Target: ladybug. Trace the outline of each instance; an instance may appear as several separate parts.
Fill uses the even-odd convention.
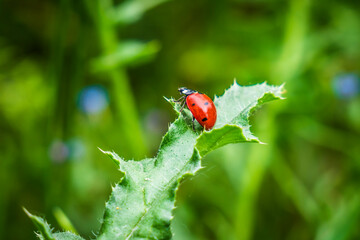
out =
[[[190,89],[182,87],[177,90],[185,96],[183,96],[175,102],[182,102],[183,104],[180,111],[181,112],[186,104],[193,116],[193,131],[194,129],[194,120],[196,119],[202,127],[208,130],[212,129],[215,124],[217,117],[217,113],[216,108],[212,100],[206,95]]]

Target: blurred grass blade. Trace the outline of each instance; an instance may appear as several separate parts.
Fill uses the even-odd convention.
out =
[[[53,213],[58,223],[64,230],[72,232],[76,234],[78,234],[78,233],[74,227],[70,220],[62,210],[61,208],[57,207],[56,206],[53,210]]]
[[[313,144],[319,145],[342,153],[355,160],[360,156],[360,149],[358,146],[358,142],[359,136],[355,133],[330,127],[320,122],[308,117],[302,117],[294,121],[295,133]]]
[[[147,154],[147,148],[144,141],[136,106],[133,92],[130,85],[130,81],[127,75],[126,69],[122,67],[118,67],[106,72],[106,75],[110,83],[114,100],[115,111],[114,111],[117,121],[121,122],[120,128],[122,135],[126,142],[126,147],[134,157],[142,157]],[[109,17],[109,12],[113,9],[112,1],[97,1],[91,0],[89,1],[85,1],[89,11],[89,13],[93,18],[100,39],[100,43],[102,50],[102,55],[107,56],[114,54],[121,43],[118,38],[118,31]]]
[[[131,65],[131,66],[140,64],[151,60],[160,49],[160,44],[156,41],[152,41],[147,43],[143,43],[138,41],[123,41],[118,47],[114,53],[101,57],[96,59],[91,62],[91,68],[93,72],[102,72],[112,70],[118,67],[123,67]]]
[[[141,19],[145,12],[161,4],[162,3],[169,1],[170,0],[128,0],[118,5],[112,12],[111,16],[114,23],[126,25],[124,24],[130,24],[135,22]]]
[[[293,79],[296,74],[298,74],[302,66],[304,60],[305,38],[307,30],[311,1],[309,0],[304,0],[300,1],[296,0],[290,0],[288,12],[286,20],[284,41],[280,57],[274,66],[273,71],[272,79],[283,82],[287,82]]]
[[[352,199],[343,202],[340,207],[336,207],[334,210],[334,215],[318,229],[318,231],[315,240],[338,240],[355,239],[351,237],[351,233],[357,230],[359,221],[360,209],[360,195],[354,195]]]
[[[294,173],[280,154],[279,152],[277,155],[277,159],[274,159],[273,163],[271,166],[271,170],[274,177],[285,194],[288,195],[297,207],[302,216],[309,222],[315,224],[319,222],[320,218],[320,207],[316,200],[313,197],[311,193],[302,182]]]

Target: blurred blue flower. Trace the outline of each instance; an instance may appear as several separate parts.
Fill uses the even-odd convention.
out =
[[[49,156],[51,160],[55,163],[62,163],[66,161],[69,156],[69,149],[67,145],[63,142],[60,140],[54,140],[50,146],[49,151]]]
[[[78,103],[78,105],[79,109],[83,112],[89,114],[96,114],[100,113],[104,110],[105,110],[109,103],[109,99],[108,94],[105,88],[101,86],[97,85],[92,85],[94,86],[90,86],[83,88],[79,94]]]
[[[170,118],[166,111],[165,111],[158,109],[151,109],[146,115],[144,119],[146,130],[152,133],[153,134],[161,134],[161,135],[165,132],[166,132],[168,125],[169,120],[170,122]]]
[[[86,151],[86,147],[84,143],[81,139],[77,138],[72,138],[74,139],[70,139],[67,143],[68,149],[69,147],[69,158],[73,160],[81,160],[85,155]]]
[[[347,73],[345,74],[341,74],[336,76],[333,80],[333,89],[336,95],[340,98],[347,99],[351,98],[355,96],[359,93],[360,89],[360,80],[358,75],[351,73]]]

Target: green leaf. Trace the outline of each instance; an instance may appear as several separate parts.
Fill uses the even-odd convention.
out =
[[[100,233],[99,239],[131,239],[129,238],[167,239],[171,237],[170,226],[170,221],[172,218],[171,212],[174,206],[175,196],[175,192],[178,186],[178,182],[186,175],[195,173],[201,166],[199,153],[194,147],[196,143],[197,134],[191,130],[182,118],[178,118],[170,127],[168,132],[164,137],[157,157],[140,161],[125,161],[112,152],[104,152],[113,158],[118,164],[120,171],[125,174],[121,182],[116,185],[110,198],[106,205],[104,220]]]
[[[120,183],[115,186],[106,207],[103,224],[100,231],[99,239],[168,239],[172,237],[170,227],[176,192],[180,181],[187,175],[191,175],[201,168],[201,157],[213,150],[225,144],[243,142],[259,142],[259,140],[251,134],[248,119],[252,111],[257,107],[266,102],[281,98],[282,87],[270,86],[265,83],[247,87],[240,86],[235,82],[232,86],[223,96],[214,98],[218,113],[218,119],[214,129],[210,131],[193,131],[191,125],[191,115],[186,109],[175,122],[170,125],[169,130],[162,140],[157,157],[140,161],[125,161],[113,152],[103,152],[112,158],[117,164],[124,176]],[[174,107],[178,113],[181,104],[175,104],[171,99],[167,99]]]
[[[33,215],[24,208],[23,209],[28,216],[32,221],[34,224],[38,229],[40,231],[40,235],[38,235],[40,239],[51,240],[56,240],[52,233],[52,231],[50,227],[44,219],[40,217]]]
[[[218,118],[214,128],[210,131],[204,131],[198,123],[195,131],[192,129],[192,116],[189,110],[185,109],[179,114],[181,106],[172,99],[165,99],[172,105],[179,116],[170,126],[168,131],[163,138],[156,157],[145,159],[141,161],[125,160],[119,157],[115,152],[102,151],[111,157],[123,174],[122,180],[116,184],[106,205],[101,228],[97,239],[103,240],[124,239],[172,239],[171,227],[172,211],[174,207],[176,192],[181,180],[187,176],[195,174],[201,167],[201,157],[212,151],[226,144],[244,142],[260,142],[250,131],[249,117],[256,108],[267,102],[281,98],[282,86],[271,86],[265,83],[252,86],[240,86],[236,82],[220,97],[215,97],[214,102],[217,108]],[[52,234],[56,237],[60,236],[64,239],[77,239],[74,234],[66,233]],[[50,230],[48,230],[50,238],[52,236]],[[47,226],[44,222],[41,226]]]
[[[83,238],[79,236],[69,232],[52,233],[52,231],[49,225],[43,218],[33,215],[28,211],[24,208],[23,209],[28,216],[29,217],[40,232],[40,233],[36,235],[42,240],[84,240]]]
[[[220,147],[230,143],[251,142],[260,142],[250,131],[249,117],[252,111],[263,104],[272,100],[281,99],[282,86],[271,86],[265,83],[257,85],[241,87],[235,81],[231,88],[227,90],[223,96],[219,97],[215,97],[214,102],[217,109],[217,121],[212,132],[205,132],[198,138],[197,147],[203,157],[207,153]]]
[[[153,8],[162,3],[169,1],[170,0],[127,0],[119,5],[110,15],[114,23],[122,24],[124,25],[133,23],[141,19],[145,12]]]
[[[60,232],[58,233],[54,233],[53,236],[54,236],[56,240],[83,240],[85,239],[73,233],[69,232]]]
[[[132,40],[128,40],[130,41],[125,41],[120,44],[114,52],[108,55],[104,56],[94,59],[91,63],[91,68],[93,72],[99,72],[108,71],[116,68],[122,66],[132,66],[141,64],[151,60],[160,49],[160,44],[156,41],[152,41],[145,43]]]

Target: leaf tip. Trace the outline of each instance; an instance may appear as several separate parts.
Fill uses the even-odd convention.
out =
[[[172,97],[170,98],[168,98],[164,96],[162,97],[169,103],[170,103],[177,114],[180,114],[180,111],[179,111],[181,107],[180,108],[180,104],[177,104],[176,100]]]
[[[119,168],[120,166],[121,160],[122,160],[115,152],[105,151],[98,147],[99,150],[103,153],[109,156],[114,162]]]
[[[280,95],[279,97],[280,99],[284,99],[286,98],[282,95],[288,92],[287,91],[285,88],[285,83],[281,84],[279,87],[280,91]]]
[[[106,151],[103,150],[99,147],[97,147],[102,153],[107,154]]]
[[[234,78],[233,86],[234,85],[239,85],[237,82],[236,78]]]
[[[23,208],[23,209],[26,214],[31,220],[35,226],[39,231],[40,232],[35,234],[41,239],[51,240],[55,240],[54,236],[52,234],[53,229],[51,229],[50,225],[42,218],[32,214],[24,207]]]
[[[164,96],[163,97],[167,102],[172,103],[173,102],[173,98],[168,98]]]
[[[29,218],[32,218],[34,216],[24,207],[22,207],[23,210]]]

